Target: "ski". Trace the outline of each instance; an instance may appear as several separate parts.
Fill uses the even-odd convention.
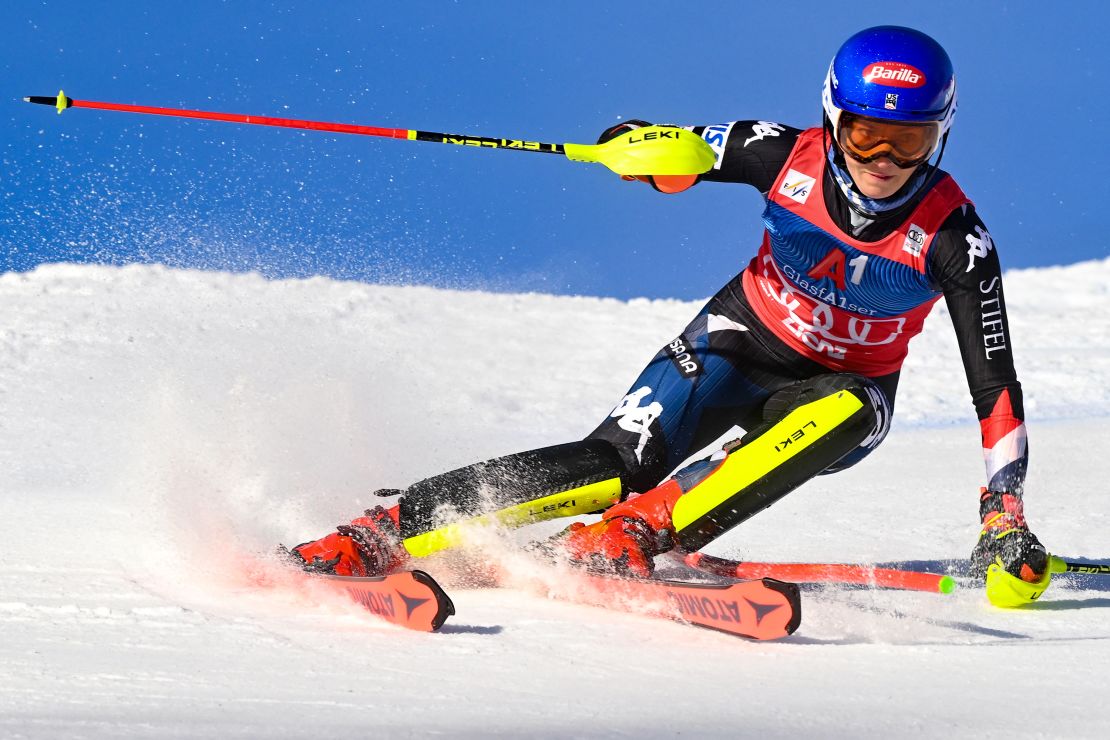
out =
[[[438,630],[450,615],[455,615],[455,608],[449,596],[429,574],[419,570],[409,570],[378,577],[361,577],[318,574],[307,574],[312,583],[325,585],[348,596],[372,613],[388,622],[410,629],[429,632]]]
[[[735,578],[773,578],[805,583],[830,583],[950,594],[956,587],[955,580],[951,576],[915,571],[862,565],[827,563],[777,563],[729,560],[695,552],[686,556],[685,561],[690,567],[716,575]]]
[[[555,585],[544,581],[549,597],[570,602],[665,618],[756,640],[772,640],[785,637],[796,631],[801,621],[800,593],[797,585],[768,578],[753,580],[735,580],[723,583],[701,583],[656,578],[638,579],[596,575],[583,572],[561,575]]]

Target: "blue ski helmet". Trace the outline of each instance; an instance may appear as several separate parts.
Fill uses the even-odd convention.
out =
[[[951,61],[942,47],[928,35],[910,28],[895,26],[878,26],[858,32],[842,45],[831,62],[824,85],[822,98],[824,110],[832,128],[833,140],[836,141],[841,113],[848,113],[895,122],[936,122],[940,124],[939,139],[943,139],[951,127],[956,107],[956,86]]]

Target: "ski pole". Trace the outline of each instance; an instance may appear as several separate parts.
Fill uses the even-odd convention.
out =
[[[573,161],[600,163],[620,175],[678,175],[701,174],[712,167],[716,158],[711,148],[701,137],[684,129],[660,126],[649,126],[630,131],[602,144],[547,143],[517,139],[442,133],[408,129],[393,128],[161,107],[145,106],[72,99],[59,90],[58,96],[27,96],[25,102],[55,107],[59,114],[69,108],[82,108],[300,129],[487,148],[563,155]]]
[[[713,574],[746,579],[771,578],[788,581],[808,583],[828,582],[931,592],[950,593],[956,589],[955,581],[950,576],[920,572],[860,565],[821,563],[777,563],[733,561],[696,552],[685,557],[686,564]]]
[[[1066,561],[1056,556],[1050,556],[1050,571],[1055,574],[1058,573],[1074,573],[1087,574],[1110,575],[1110,563],[1082,563]]]

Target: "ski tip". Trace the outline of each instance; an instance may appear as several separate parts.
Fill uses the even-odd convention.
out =
[[[431,631],[438,631],[443,625],[448,617],[456,614],[454,603],[434,578],[424,571],[418,570],[411,570],[413,580],[429,589],[433,595],[438,608],[430,623]]]
[[[779,593],[790,607],[790,619],[783,627],[784,635],[791,635],[797,630],[801,622],[801,594],[799,585],[795,583],[782,581],[771,578],[763,578],[758,581],[751,581],[761,583],[765,588]]]

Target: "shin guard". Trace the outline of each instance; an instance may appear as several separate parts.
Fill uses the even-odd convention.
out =
[[[809,479],[833,466],[861,446],[874,446],[883,438],[889,424],[889,414],[880,391],[867,379],[849,374],[834,374],[817,377],[784,390],[769,400],[765,413],[766,423],[748,433],[711,472],[697,480],[673,506],[673,522],[679,547],[687,551],[698,550],[716,537],[772,504]]]
[[[609,443],[602,440],[587,440],[510,455],[469,466],[418,482],[405,491],[400,503],[399,524],[404,548],[412,556],[424,556],[464,543],[468,527],[492,524],[515,527],[555,518],[598,512],[618,502],[625,492],[623,480],[627,472],[619,454]]]

